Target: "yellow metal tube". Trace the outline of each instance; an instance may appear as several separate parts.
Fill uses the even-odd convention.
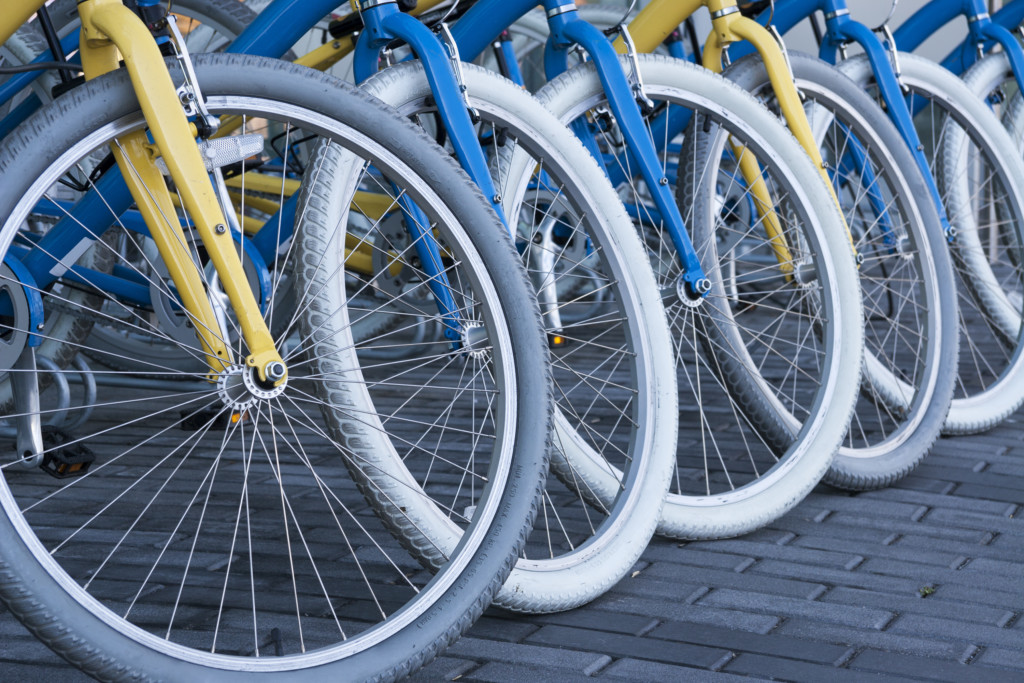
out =
[[[277,196],[283,195],[288,197],[297,192],[301,184],[299,180],[287,178],[283,179],[277,176],[273,176],[257,171],[249,171],[242,175],[235,175],[225,180],[225,186],[232,188],[240,189],[244,186],[247,191],[256,192]]]
[[[627,25],[630,35],[639,53],[649,53],[654,51],[684,20],[703,5],[702,0],[653,0]],[[620,36],[613,45],[620,54],[627,52],[624,42]]]
[[[754,154],[741,145],[732,145],[742,175],[752,198],[762,226],[769,238],[771,247],[780,265],[782,272],[788,275],[792,273],[794,268],[792,255],[774,207],[775,205],[764,181],[760,166]]]
[[[323,71],[328,69],[354,50],[355,42],[352,36],[346,36],[328,42],[295,60],[296,64]]]
[[[208,364],[215,373],[232,364],[230,350],[221,335],[220,324],[211,306],[203,283],[188,247],[172,197],[167,190],[163,176],[153,162],[150,142],[144,131],[138,131],[121,137],[113,148],[114,155],[130,190],[155,242],[169,273],[184,273],[184,277],[172,277],[179,297],[190,315]]]
[[[856,256],[856,249],[853,237],[845,220],[840,202],[834,190],[833,183],[814,136],[787,63],[780,47],[772,35],[763,27],[755,21],[736,15],[731,15],[737,17],[732,23],[731,28],[735,35],[752,43],[761,56],[787,126],[807,153],[823,178],[841,215],[850,245]]]
[[[0,14],[0,44],[4,43],[45,4],[45,0],[7,0]]]
[[[244,274],[237,248],[228,230],[214,190],[160,52],[144,24],[118,0],[87,0],[79,6],[83,26],[81,45],[87,77],[94,77],[116,63],[115,47],[123,58],[157,149],[161,151],[164,160],[230,301],[250,352],[245,362],[256,369],[262,379],[266,380],[265,369],[269,363],[282,361]],[[176,284],[195,275],[195,267],[182,271],[170,270]],[[176,260],[167,263],[169,269],[178,267]],[[150,225],[151,230],[163,229],[162,224]],[[97,54],[97,60],[87,57],[87,52]]]

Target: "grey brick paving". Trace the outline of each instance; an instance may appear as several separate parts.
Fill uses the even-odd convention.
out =
[[[863,674],[851,670],[816,664],[795,660],[744,653],[729,663],[723,670],[727,672],[738,673],[765,678],[792,680],[858,681],[863,679]],[[882,676],[875,680],[889,680],[896,681],[901,679],[895,676],[891,677]]]
[[[952,662],[959,661],[968,645],[914,635],[904,635],[883,631],[867,631],[845,626],[826,624],[820,622],[803,619],[791,619],[779,626],[776,633],[803,641],[845,644],[872,647],[883,650],[935,658]]]
[[[933,680],[957,682],[973,677],[990,681],[1019,681],[1019,674],[1003,671],[986,671],[982,673],[975,667],[963,664],[953,665],[922,657],[895,654],[876,650],[866,650],[849,663],[849,668],[857,671],[884,672],[910,678],[925,678]]]
[[[537,667],[529,665],[515,666],[503,663],[489,663],[457,679],[461,681],[478,681],[492,683],[521,683],[525,681],[563,681],[570,683],[589,682],[593,680],[586,674],[552,668]]]
[[[1001,648],[988,648],[977,658],[977,663],[995,667],[1002,667],[1014,669],[1024,672],[1024,653],[1019,650],[1009,650]],[[1020,680],[1022,674],[1016,673],[1017,680]]]
[[[600,606],[608,610],[628,611],[642,610],[644,614],[664,619],[719,626],[725,626],[739,631],[757,633],[767,633],[776,627],[781,621],[781,617],[728,609],[721,609],[702,604],[691,604],[631,598],[625,599],[610,595],[600,599]]]
[[[836,587],[821,596],[819,601],[850,605],[868,606],[891,609],[903,614],[915,614],[945,618],[955,619],[961,622],[969,622],[999,626],[1005,623],[1014,612],[998,608],[961,603],[951,604],[949,602],[921,599],[920,594],[898,594],[841,587]]]
[[[692,664],[705,667],[713,667],[729,657],[730,653],[727,649],[692,645],[676,642],[669,643],[648,638],[601,632],[596,632],[557,626],[546,626],[526,640],[531,644],[542,644],[550,646],[553,653],[562,653],[564,647],[593,649],[598,652],[604,652],[617,657],[629,656],[676,664]]]
[[[589,606],[562,614],[522,616],[490,609],[465,637],[412,678],[416,682],[439,681],[727,681],[747,677],[793,680],[1024,680],[1024,417],[1024,413],[982,437],[940,438],[933,454],[911,476],[887,490],[856,494],[821,487],[781,520],[745,537],[718,542],[683,543],[657,538],[645,553],[634,577],[626,578]],[[0,681],[81,681],[86,679],[32,638],[8,613],[0,611]]]

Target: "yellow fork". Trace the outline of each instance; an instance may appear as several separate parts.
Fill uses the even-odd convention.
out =
[[[629,23],[629,31],[638,51],[651,53],[681,23],[701,6],[706,5],[712,16],[712,30],[703,49],[703,67],[721,73],[724,48],[734,42],[748,40],[761,56],[787,126],[811,159],[824,179],[841,214],[842,210],[814,137],[785,57],[773,36],[757,22],[742,16],[735,0],[653,0]],[[783,264],[791,263],[791,256],[777,217],[770,209],[774,204],[766,187],[756,158],[743,148],[733,146],[742,171],[777,256]],[[856,254],[853,239],[844,218],[844,224],[851,246]],[[626,52],[621,37],[615,45],[620,52]]]
[[[197,334],[213,374],[233,363],[231,352],[220,333],[220,328],[197,269],[193,263],[168,190],[154,161],[161,155],[202,240],[229,299],[250,352],[244,364],[255,369],[262,380],[267,381],[267,368],[274,367],[275,383],[284,382],[283,363],[245,277],[240,258],[195,141],[195,131],[186,118],[160,51],[144,23],[118,0],[86,0],[78,6],[82,22],[81,45],[82,64],[87,80],[118,68],[119,57],[124,60],[154,142],[150,144],[143,131],[119,138],[113,150],[121,171],[159,249],[184,306],[194,320]]]

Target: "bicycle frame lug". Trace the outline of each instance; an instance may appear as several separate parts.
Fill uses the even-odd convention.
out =
[[[706,278],[702,277],[694,279],[687,274],[682,274],[677,280],[673,299],[686,306],[692,308],[696,307],[702,304],[711,287],[710,281]]]

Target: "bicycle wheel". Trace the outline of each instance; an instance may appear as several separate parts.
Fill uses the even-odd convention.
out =
[[[632,569],[653,533],[667,489],[675,450],[675,380],[658,369],[671,364],[671,342],[664,313],[644,251],[621,204],[601,170],[576,139],[540,103],[505,78],[468,63],[463,68],[469,103],[480,116],[478,134],[491,159],[496,187],[537,295],[552,351],[555,405],[552,470],[535,527],[524,553],[495,601],[499,606],[516,611],[549,612],[580,606],[603,593]],[[409,460],[381,447],[373,467],[362,471],[377,480],[377,509],[422,556],[423,563],[434,566],[462,535],[441,508],[406,489],[389,486],[390,469]],[[437,107],[420,63],[409,62],[386,69],[363,84],[364,90],[437,132]],[[325,176],[309,190],[317,197],[334,197],[335,178]]]
[[[925,457],[943,427],[954,390],[954,375],[946,370],[956,362],[958,350],[957,302],[953,271],[941,222],[913,158],[893,124],[864,91],[830,65],[807,55],[789,52],[790,65],[805,102],[804,108],[830,172],[860,259],[859,273],[865,308],[865,361],[861,396],[853,414],[850,429],[824,481],[839,487],[861,490],[885,487],[906,475]],[[753,54],[733,64],[724,74],[773,108],[778,109],[763,62]],[[702,135],[690,137],[697,146],[684,148],[693,159],[705,159],[713,144]],[[771,430],[776,423],[769,418],[759,421],[762,429]],[[724,226],[738,221],[723,211]],[[784,434],[771,433],[766,438],[784,442]],[[744,377],[725,369],[723,377]]]
[[[973,433],[987,429],[1006,418],[1024,402],[1024,361],[1020,321],[1024,304],[1024,283],[1020,267],[1024,237],[1024,164],[993,112],[950,72],[917,56],[900,54],[901,76],[922,145],[930,160],[944,206],[957,237],[951,248],[957,280],[961,338],[956,391],[944,429],[947,433]],[[865,88],[871,87],[870,66],[860,57],[845,62],[840,69]]]
[[[645,239],[666,304],[675,345],[680,418],[676,473],[658,532],[687,539],[740,535],[770,522],[797,504],[825,473],[845,431],[857,390],[863,343],[860,303],[852,294],[859,291],[852,254],[826,186],[795,141],[766,109],[735,85],[692,64],[659,56],[638,56],[646,94],[656,102],[658,117],[673,117],[693,110],[708,117],[709,124],[722,127],[761,158],[776,162],[764,174],[779,202],[776,212],[804,264],[815,272],[801,285],[781,277],[765,295],[735,307],[729,293],[740,284],[730,280],[735,269],[720,260],[739,260],[747,248],[762,255],[769,238],[751,232],[747,242],[728,245],[698,244],[698,255],[714,286],[711,295],[698,302],[689,301],[678,287],[679,259],[656,213],[650,210],[649,193],[624,152],[594,67],[587,65],[561,75],[537,95],[565,123],[585,116],[608,168],[628,179],[618,188]],[[785,448],[763,441],[720,377],[725,357],[736,370],[749,374],[759,390],[755,398],[789,414],[800,432]],[[654,136],[664,153],[663,171],[669,180],[676,162],[675,135],[667,132]],[[741,192],[724,199],[746,207],[750,198]],[[720,324],[733,328],[732,336],[710,337]],[[763,364],[765,357],[782,361],[791,371]],[[719,346],[730,338],[742,342],[735,346]],[[694,216],[683,215],[686,225]]]
[[[346,229],[305,231],[305,221],[289,241],[279,235],[263,263],[246,251],[270,328],[280,316],[290,322],[277,342],[290,370],[285,386],[263,387],[245,369],[230,365],[211,385],[201,373],[149,368],[160,380],[98,369],[92,373],[103,392],[85,429],[47,442],[52,469],[80,475],[61,481],[7,459],[0,489],[0,596],[25,625],[59,654],[97,678],[239,679],[279,676],[281,680],[398,678],[431,658],[479,616],[508,574],[531,526],[545,466],[550,389],[536,304],[517,254],[477,190],[415,127],[341,81],[285,63],[236,55],[197,55],[195,69],[212,113],[234,116],[235,132],[262,146],[220,172],[240,175],[284,157],[293,165],[278,171],[279,184],[300,169],[308,177],[335,171],[324,164],[293,168],[320,135],[330,139],[349,169],[346,206],[381,223],[406,197],[431,229],[419,229],[445,256],[439,268],[416,265],[409,251],[390,251],[389,263],[403,268],[409,291],[443,281],[449,305],[396,292],[392,300],[420,317],[445,318],[461,336],[410,362],[365,364],[346,324],[361,314],[350,296],[368,281],[357,261],[364,245],[346,243]],[[193,347],[162,329],[164,318],[181,314],[146,235],[107,174],[84,178],[76,163],[144,123],[123,69],[86,84],[63,96],[7,138],[0,149],[6,181],[0,191],[5,220],[0,236],[5,262],[45,252],[46,241],[25,238],[23,218],[54,203],[95,234],[105,230],[116,262],[106,279],[74,264],[60,279],[104,298],[100,310],[72,308],[72,314],[145,330],[191,353]],[[431,452],[438,476],[417,490],[442,504],[464,535],[432,577],[404,550],[369,510],[347,470],[358,472],[381,440]],[[238,358],[247,355],[232,315],[221,314],[217,324]],[[221,297],[201,248],[192,255],[214,302]],[[95,212],[55,191],[72,187],[102,199]],[[276,291],[287,286],[297,294],[295,309],[275,308]],[[19,279],[5,293],[13,305],[25,286]],[[44,309],[68,304],[40,291]],[[245,251],[258,237],[234,235]]]

